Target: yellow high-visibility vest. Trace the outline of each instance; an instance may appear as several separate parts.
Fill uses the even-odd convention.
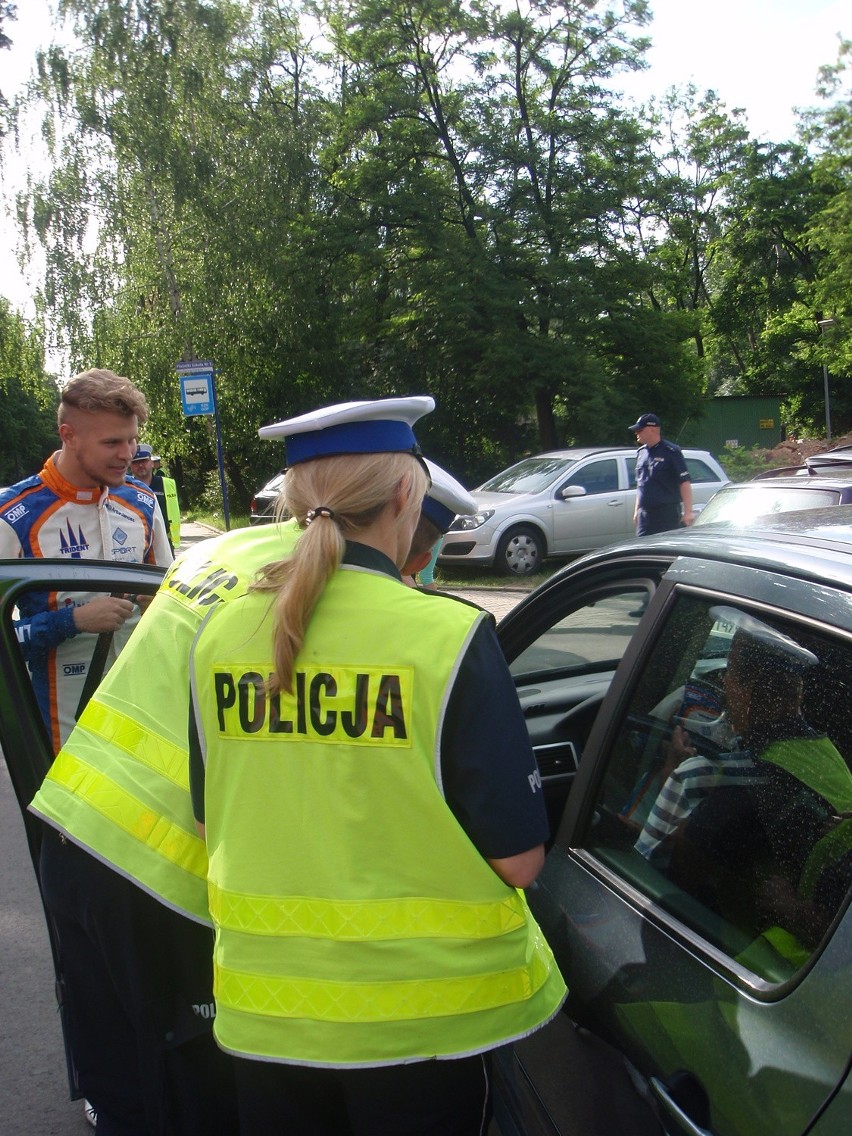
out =
[[[59,753],[30,808],[63,833],[171,907],[199,921],[209,923],[206,848],[196,829],[188,783],[189,652],[194,635],[211,607],[243,595],[259,568],[289,554],[300,535],[294,521],[285,524],[233,531],[192,547],[173,564],[154,600]]]
[[[170,540],[174,549],[179,547],[181,536],[181,517],[176,485],[174,479],[161,474],[160,479],[163,486],[166,508],[166,516]]]
[[[191,670],[205,769],[205,808],[211,909],[216,929],[214,972],[217,1041],[228,1052],[277,1061],[335,1067],[368,1066],[481,1052],[534,1031],[557,1011],[565,996],[565,985],[522,893],[501,881],[471,842],[441,795],[440,736],[443,716],[460,660],[484,613],[429,597],[381,573],[344,565],[329,581],[312,615],[296,666],[292,693],[269,694],[267,681],[273,669],[268,595],[252,593],[211,613],[194,642]]]

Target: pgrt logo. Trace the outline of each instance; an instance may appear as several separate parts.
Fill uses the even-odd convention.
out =
[[[11,524],[15,522],[28,514],[29,511],[25,504],[20,504],[5,514],[6,521]]]
[[[86,671],[86,663],[77,663],[75,664],[67,664],[63,666],[63,676],[72,676],[84,674]]]

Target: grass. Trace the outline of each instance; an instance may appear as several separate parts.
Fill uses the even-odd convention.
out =
[[[222,510],[206,511],[199,509],[192,509],[182,512],[182,521],[204,524],[224,532],[224,516]],[[229,510],[230,529],[250,526],[249,513],[237,513]]]
[[[562,567],[566,560],[546,560],[541,570],[533,575],[525,577],[514,577],[496,574],[491,569],[468,566],[448,567],[440,565],[436,568],[435,581],[438,586],[453,589],[465,588],[488,589],[499,589],[512,588],[527,591],[533,589]]]
[[[540,571],[529,577],[517,578],[500,575],[487,568],[479,568],[467,565],[455,567],[438,566],[435,575],[437,586],[452,589],[474,588],[485,589],[502,589],[508,587],[525,590],[531,590],[559,569],[567,561],[554,559],[546,561]],[[224,519],[221,511],[206,511],[200,510],[186,510],[182,515],[183,521],[204,524],[224,532]],[[250,526],[249,514],[229,513],[230,529]]]

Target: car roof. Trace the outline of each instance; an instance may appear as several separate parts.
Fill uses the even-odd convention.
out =
[[[847,489],[852,479],[852,470],[833,470],[829,473],[804,472],[806,467],[802,467],[804,473],[770,477],[761,476],[746,482],[731,483],[720,489],[718,493],[728,493],[738,490],[753,489],[770,491],[785,488],[806,489],[811,488],[815,490],[827,488]]]
[[[835,464],[852,464],[852,446],[843,446],[830,450],[808,456],[805,460],[805,464],[809,466],[819,466]]]
[[[592,446],[576,447],[564,449],[555,449],[528,456],[532,458],[550,458],[555,457],[576,460],[590,456],[605,454],[627,455],[636,454],[639,447],[628,445]],[[706,450],[683,447],[683,453],[687,455],[713,456]]]
[[[569,564],[540,586],[544,590],[552,581],[555,587],[561,575],[587,563],[591,568],[600,560],[611,561],[622,556],[654,562],[671,561],[684,557],[743,565],[841,585],[852,589],[852,504],[777,514],[760,519],[746,529],[720,528],[713,525],[682,528],[649,536],[638,537],[594,551]]]
[[[760,539],[761,534],[769,537],[788,537],[792,539],[811,539],[841,546],[846,555],[852,554],[852,503],[774,514],[758,518],[749,531]],[[852,559],[849,566],[852,570]]]

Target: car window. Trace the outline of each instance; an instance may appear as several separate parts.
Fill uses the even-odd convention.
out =
[[[838,491],[830,489],[809,488],[790,486],[770,488],[760,488],[756,486],[744,486],[720,490],[703,509],[700,515],[701,523],[723,523],[740,526],[747,525],[757,517],[800,510],[827,507],[836,504],[839,498]]]
[[[9,761],[25,761],[33,766],[36,783],[46,770],[45,755],[58,751],[102,676],[106,673],[129,638],[161,576],[161,572],[141,565],[100,565],[95,562],[74,562],[53,567],[51,560],[7,562],[2,586],[2,651],[15,653],[20,661],[14,671],[29,686],[17,712],[32,719],[33,729],[45,739],[45,754],[11,754]],[[64,618],[79,604],[116,597],[130,601],[130,614],[117,630],[98,633],[81,631],[69,636],[70,619]],[[10,583],[17,573],[19,581]],[[22,578],[24,570],[31,579]]]
[[[852,728],[847,711],[852,690],[852,643],[848,638],[747,607],[689,595],[680,597],[655,644],[652,664],[643,669],[614,742],[582,844],[628,882],[737,965],[771,984],[789,980],[818,950],[847,901],[852,875]]]
[[[697,458],[684,455],[690,479],[693,483],[710,482],[719,482],[719,475],[713,470],[702,460]]]
[[[531,493],[543,491],[570,463],[563,457],[531,457],[494,476],[479,487],[480,491],[514,493]]]
[[[273,495],[279,493],[283,485],[285,474],[283,471],[277,474],[265,484],[260,492],[266,495]]]
[[[567,486],[580,486],[585,489],[587,494],[610,493],[619,490],[618,465],[616,459],[603,459],[598,461],[589,462],[573,473],[564,483],[563,488]]]
[[[550,625],[513,659],[509,669],[516,678],[550,672],[566,673],[613,669],[624,653],[647,603],[649,585],[633,585],[620,588],[608,594],[597,594],[594,599],[562,616]]]

